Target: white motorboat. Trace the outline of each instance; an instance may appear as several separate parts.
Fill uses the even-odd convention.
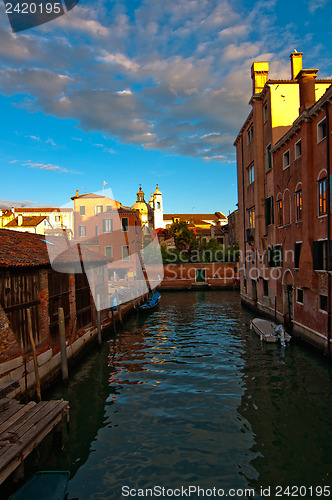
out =
[[[250,327],[259,335],[261,340],[268,342],[275,343],[279,341],[282,346],[285,347],[287,342],[291,341],[291,336],[285,331],[282,325],[278,325],[271,321],[265,319],[259,318],[254,318],[251,322]]]

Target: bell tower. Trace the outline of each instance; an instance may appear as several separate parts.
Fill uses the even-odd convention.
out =
[[[153,194],[153,199],[154,221],[154,229],[160,228],[164,228],[163,213],[163,199],[161,191],[160,191],[157,183],[156,188],[156,189]]]

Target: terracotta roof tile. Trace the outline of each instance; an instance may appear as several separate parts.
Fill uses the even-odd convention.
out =
[[[21,267],[33,267],[50,266],[49,256],[46,242],[44,236],[35,234],[4,229],[0,229],[0,268]],[[76,263],[78,252],[75,244],[58,256],[57,264],[72,263]],[[102,264],[108,261],[104,257],[95,252],[86,248],[81,252],[85,264],[90,263]],[[57,242],[56,237],[46,238],[50,245]]]
[[[36,216],[26,217],[22,216],[22,223],[20,227],[35,227],[39,225],[46,217],[47,216]],[[19,227],[18,220],[18,218],[15,218],[6,224],[5,228],[14,228]]]
[[[49,265],[49,259],[46,244],[42,236],[26,232],[21,232],[4,229],[0,229],[0,267],[32,267]]]

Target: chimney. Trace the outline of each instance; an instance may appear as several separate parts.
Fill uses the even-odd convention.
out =
[[[17,221],[18,225],[18,226],[22,226],[23,222],[23,217],[22,215],[18,215]]]
[[[298,77],[297,76],[302,69],[302,57],[303,53],[301,52],[297,52],[294,48],[294,52],[290,54],[291,66],[291,79],[294,80]]]
[[[297,74],[297,79],[299,84],[300,100],[300,106],[299,110],[300,114],[304,109],[310,108],[316,102],[315,95],[315,80],[317,76],[318,69],[303,69]]]
[[[252,64],[251,71],[251,77],[253,81],[253,95],[261,93],[268,78],[269,70],[269,63],[267,62],[255,62]]]
[[[79,195],[79,191],[80,190],[76,189],[76,197],[80,196]]]

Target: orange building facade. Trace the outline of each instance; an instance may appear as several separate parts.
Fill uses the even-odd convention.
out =
[[[331,120],[332,80],[317,80],[317,69],[302,69],[302,53],[294,52],[291,56],[291,80],[268,80],[268,63],[254,63],[252,67],[253,93],[250,102],[252,109],[236,140],[239,207],[240,283],[243,302],[284,323],[289,330],[326,351],[330,351],[331,337],[331,271],[331,209],[329,185],[331,157]]]
[[[74,203],[74,238],[76,242],[97,252],[106,257],[108,261],[109,280],[128,279],[138,278],[141,273],[140,261],[137,261],[139,251],[142,247],[142,231],[140,218],[137,212],[121,205],[121,203],[106,196],[92,193],[81,195],[76,194],[76,196],[72,198]]]

